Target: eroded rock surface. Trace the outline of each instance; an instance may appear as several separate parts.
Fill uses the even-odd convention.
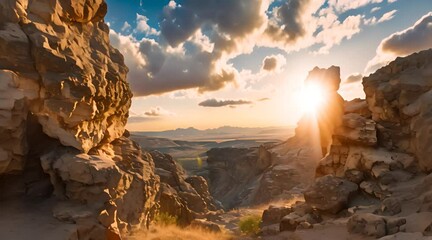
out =
[[[210,194],[207,182],[203,177],[197,176],[190,176],[189,178],[183,169],[170,155],[161,153],[157,151],[151,151],[150,153],[154,161],[156,168],[156,174],[160,176],[161,181],[160,200],[159,198],[160,208],[159,212],[177,217],[177,220],[180,225],[188,225],[195,219],[203,216],[210,211],[214,211],[220,209],[220,207]]]
[[[0,4],[0,201],[19,201],[25,198],[31,201],[50,201],[54,205],[52,210],[55,218],[68,224],[64,235],[58,235],[54,239],[119,239],[121,235],[149,224],[157,209],[157,195],[159,187],[159,177],[155,175],[152,157],[127,138],[124,127],[126,123],[132,95],[126,79],[127,70],[122,55],[109,44],[109,28],[103,19],[107,11],[105,0],[79,1],[4,0]]]
[[[127,68],[124,64],[122,55],[109,44],[108,27],[103,20],[107,7],[103,0],[82,2],[76,1],[28,1],[9,0],[0,2],[0,80],[0,131],[3,138],[0,145],[0,173],[23,169],[22,159],[28,150],[24,143],[26,135],[25,121],[29,111],[36,115],[45,134],[60,141],[63,145],[70,146],[86,152],[102,143],[108,143],[122,136],[127,118],[132,94],[126,81]]]

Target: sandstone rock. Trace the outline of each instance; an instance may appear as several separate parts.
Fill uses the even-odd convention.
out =
[[[372,119],[378,123],[381,141],[381,145],[391,149],[415,154],[423,170],[428,170],[432,169],[432,163],[430,160],[431,151],[429,147],[432,137],[430,129],[431,127],[430,107],[432,102],[432,95],[430,81],[432,65],[430,59],[432,54],[432,50],[426,50],[409,56],[404,58],[398,58],[387,66],[382,68],[369,76],[363,79],[363,84],[367,102],[372,113]]]
[[[293,209],[289,207],[280,207],[270,206],[269,208],[263,211],[262,220],[262,224],[260,225],[264,226],[271,225],[276,223],[280,223],[283,217],[293,212]]]
[[[330,213],[335,214],[346,207],[350,198],[357,192],[358,186],[355,184],[346,180],[329,175],[315,179],[317,181],[305,191],[304,194],[305,201],[313,207],[321,211]]]
[[[246,205],[252,202],[251,195],[260,175],[271,165],[271,155],[259,153],[265,149],[255,148],[215,148],[217,149],[212,149],[207,152],[208,157],[207,161],[209,172],[209,182],[210,192],[213,197],[222,203],[223,206],[228,209],[244,204]]]
[[[335,129],[334,137],[336,137],[339,141],[347,143],[357,144],[365,146],[375,146],[377,143],[377,139],[375,123],[373,120],[365,118],[359,114],[355,113],[349,113],[342,116],[342,125]]]
[[[137,145],[125,138],[120,138],[112,143],[111,151],[114,155],[90,155],[77,153],[74,149],[62,147],[55,149],[50,153],[42,157],[42,165],[45,171],[50,174],[51,180],[54,186],[56,195],[61,198],[82,204],[74,207],[60,207],[55,216],[61,220],[75,222],[82,227],[91,228],[86,222],[90,222],[94,226],[101,229],[113,227],[122,232],[128,232],[143,225],[148,225],[154,213],[158,188],[158,179],[154,174],[154,166],[150,155],[141,152]],[[81,221],[81,214],[74,216],[81,211],[75,211],[76,208],[86,208],[85,221]],[[80,217],[80,221],[75,220]]]
[[[86,153],[103,142],[110,142],[122,136],[132,95],[126,80],[127,69],[120,53],[109,45],[108,26],[102,21],[106,11],[106,3],[101,0],[78,4],[74,2],[55,1],[51,2],[7,0],[0,3],[0,66],[0,132],[2,137],[0,141],[0,174],[4,172],[19,171],[23,169],[23,158],[28,150],[26,145],[27,135],[25,123],[30,112],[37,116],[45,134],[57,139],[65,145],[74,147]]]
[[[283,217],[280,223],[280,231],[295,231],[300,223],[300,216],[294,213],[290,213],[289,215]]]
[[[409,169],[415,165],[415,158],[408,154],[389,151],[383,148],[375,148],[352,145],[345,145],[334,143],[331,148],[330,154],[320,161],[316,171],[318,176],[322,176],[328,174],[332,174],[339,177],[344,177],[347,171],[356,170],[369,172],[376,178],[382,178],[390,171],[401,170],[405,170]]]
[[[398,199],[391,197],[389,198],[387,198],[382,201],[381,210],[382,213],[390,215],[390,216],[395,215],[401,212],[402,209],[400,201]]]
[[[379,238],[386,236],[388,234],[394,234],[399,232],[401,226],[406,223],[405,219],[398,218],[394,219],[387,219],[384,217],[367,213],[362,214],[356,214],[350,218],[347,224],[347,228],[350,233],[356,233],[374,237]]]
[[[162,187],[159,200],[161,205],[160,212],[168,214],[177,218],[180,225],[189,225],[193,219],[210,211],[218,209],[216,202],[210,194],[206,180],[202,177],[196,176],[187,177],[187,176],[184,170],[170,155],[161,153],[157,151],[151,151],[150,153],[154,161],[156,168],[156,172],[161,178]]]
[[[15,175],[23,179],[23,187],[28,198],[43,200],[53,192],[59,198],[53,214],[62,221],[73,222],[78,236],[84,239],[119,239],[121,234],[149,224],[157,207],[156,199],[159,183],[158,177],[154,176],[154,166],[151,156],[143,152],[132,142],[123,136],[132,94],[126,79],[127,70],[120,52],[109,45],[109,28],[103,19],[108,9],[104,0],[83,1],[42,1],[6,0],[0,2],[0,173],[2,182],[4,174]],[[5,196],[23,197],[9,192]]]
[[[371,181],[363,181],[360,185],[360,189],[367,193],[380,199],[385,199],[385,198],[390,196],[390,192],[389,192],[384,189],[382,189],[381,184],[380,186],[377,182]]]

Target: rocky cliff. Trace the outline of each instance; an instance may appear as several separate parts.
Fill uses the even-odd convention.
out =
[[[107,11],[107,5],[103,0],[81,1],[4,0],[0,2],[0,199],[5,210],[9,202],[19,202],[23,199],[33,200],[37,198],[52,199],[54,216],[71,230],[54,239],[100,239],[111,238],[148,224],[157,207],[157,194],[160,180],[154,173],[154,163],[150,154],[142,152],[136,144],[127,138],[124,127],[126,123],[132,95],[126,80],[127,68],[120,53],[109,44],[109,28],[103,19]],[[37,234],[37,228],[30,230]]]
[[[341,231],[340,236],[363,239],[371,237],[383,239],[430,239],[432,227],[430,201],[430,165],[429,149],[431,135],[430,128],[431,111],[430,86],[432,79],[432,50],[426,50],[404,58],[399,58],[364,79],[363,84],[366,95],[366,100],[357,99],[344,103],[344,111],[340,118],[340,125],[334,128],[329,153],[317,164],[315,181],[303,193],[305,200],[289,207],[271,207],[264,212],[263,233],[270,232],[272,224],[276,223],[279,231],[291,231],[318,226],[331,229],[337,226],[345,228],[345,231]]]

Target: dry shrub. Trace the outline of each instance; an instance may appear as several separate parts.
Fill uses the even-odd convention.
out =
[[[255,235],[259,233],[260,229],[261,216],[257,215],[250,215],[252,216],[247,216],[242,218],[239,222],[238,225],[241,232],[245,234],[251,235]]]
[[[181,228],[175,225],[154,225],[148,230],[142,231],[126,239],[129,240],[230,240],[235,239],[227,234],[210,232],[199,228]]]

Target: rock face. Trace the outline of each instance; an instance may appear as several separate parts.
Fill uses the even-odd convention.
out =
[[[61,146],[47,154],[41,157],[42,168],[50,175],[51,182],[54,186],[54,192],[57,198],[66,200],[60,201],[54,209],[54,216],[60,220],[74,222],[78,224],[77,231],[84,231],[90,236],[106,235],[105,228],[115,234],[128,232],[149,224],[157,209],[155,205],[159,179],[155,176],[153,160],[148,153],[142,153],[137,144],[126,138],[122,137],[114,141],[108,146],[88,154],[80,153],[74,149]],[[106,149],[113,150],[109,154]],[[87,213],[82,216],[82,212]]]
[[[429,159],[432,153],[432,149],[429,147],[432,141],[431,125],[432,121],[431,115],[432,93],[432,50],[427,50],[410,56],[405,58],[399,58],[394,61],[363,80],[363,84],[369,109],[371,112],[372,120],[376,122],[379,131],[380,145],[392,151],[400,151],[414,154],[417,158],[422,169],[428,171],[432,170],[432,161]]]
[[[202,216],[210,211],[214,211],[220,208],[209,192],[207,182],[203,177],[197,176],[192,176],[188,177],[182,167],[169,155],[155,151],[149,152],[154,160],[156,168],[156,174],[160,176],[161,181],[160,200],[159,198],[160,207],[159,211],[176,217],[179,224],[182,225],[188,225],[196,218]]]
[[[30,199],[49,198],[54,202],[53,213],[61,222],[74,223],[72,236],[58,236],[58,239],[70,238],[89,239],[118,239],[120,235],[148,224],[157,210],[157,195],[159,188],[159,177],[155,175],[153,159],[150,154],[142,152],[136,144],[128,139],[124,127],[126,123],[132,95],[126,80],[127,68],[120,53],[109,44],[109,29],[103,19],[108,8],[104,0],[82,1],[5,0],[0,2],[0,184],[1,200],[22,199],[24,194]]]
[[[427,175],[432,169],[430,158],[431,126],[431,110],[432,50],[428,50],[403,58],[399,58],[363,80],[363,84],[366,95],[366,100],[356,99],[343,103],[343,114],[339,115],[339,125],[335,125],[331,133],[329,152],[318,163],[316,169],[316,179],[304,193],[305,202],[291,207],[289,212],[276,211],[273,207],[265,211],[266,221],[269,225],[279,220],[281,230],[294,231],[300,228],[315,227],[307,221],[301,225],[302,221],[310,212],[301,210],[310,208],[318,210],[324,220],[320,224],[320,228],[337,224],[346,225],[347,233],[383,239],[429,239],[432,234],[430,217],[432,213],[431,174]],[[310,123],[303,117],[295,134],[300,135],[305,133]],[[270,228],[264,224],[263,231]],[[328,88],[332,89],[334,85],[330,84]],[[332,216],[327,213],[339,213]]]
[[[0,173],[23,169],[23,158],[28,150],[26,146],[26,120],[29,112],[37,116],[38,121],[42,126],[45,134],[60,141],[64,146],[71,146],[85,153],[102,143],[108,143],[122,136],[127,118],[131,99],[131,92],[126,81],[127,68],[124,64],[122,55],[109,45],[108,27],[102,20],[108,8],[103,0],[90,1],[83,3],[76,1],[41,1],[7,0],[0,3],[0,84],[0,136]]]
[[[256,185],[258,180],[261,175],[271,164],[271,157],[267,151],[263,148],[216,148],[208,151],[207,154],[208,158],[207,161],[209,173],[210,192],[214,198],[221,202],[224,207],[228,209],[244,204],[250,204],[251,193]]]
[[[321,211],[330,213],[335,214],[346,207],[349,201],[357,191],[359,187],[355,183],[329,175],[316,179],[315,183],[306,190],[304,194],[305,201],[313,207]]]

